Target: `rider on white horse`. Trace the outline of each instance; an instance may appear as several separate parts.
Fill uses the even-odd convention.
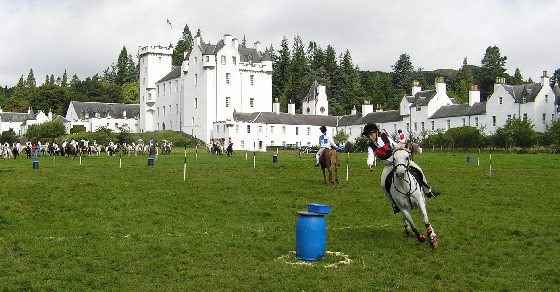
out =
[[[367,163],[371,173],[373,170],[374,157],[377,157],[384,165],[381,177],[381,188],[392,205],[393,211],[396,215],[400,210],[393,200],[385,185],[386,179],[393,168],[393,148],[397,147],[397,145],[387,134],[385,130],[380,133],[378,126],[374,124],[367,124],[364,128],[362,135],[366,136],[369,141]],[[438,190],[431,189],[422,170],[417,164],[410,160],[410,166],[416,169],[422,174],[423,182],[421,182],[423,190],[427,197],[434,197],[442,194]]]

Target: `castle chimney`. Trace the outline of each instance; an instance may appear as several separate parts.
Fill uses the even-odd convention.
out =
[[[295,107],[295,103],[292,103],[291,99],[288,104],[288,114],[294,115],[296,114]]]
[[[543,74],[541,78],[541,85],[543,85],[541,86],[548,85],[550,81],[550,79],[547,74],[547,71],[543,71]]]
[[[446,92],[446,84],[444,80],[444,77],[437,77],[436,80],[436,92],[439,93],[445,94]]]
[[[276,99],[275,97],[273,104],[273,112],[277,114],[281,113],[280,112],[280,104],[277,97]]]
[[[476,103],[480,102],[480,92],[477,85],[472,85],[472,86],[469,92],[469,106],[473,106]]]
[[[362,106],[362,116],[364,116],[368,114],[373,112],[373,105],[369,103],[369,101],[368,100],[364,100],[364,104]]]
[[[420,84],[418,80],[414,80],[413,82],[412,91],[412,96],[413,96],[417,93],[421,91],[421,89]]]
[[[356,115],[357,113],[357,111],[355,105],[354,105],[352,110],[351,111],[351,115]]]

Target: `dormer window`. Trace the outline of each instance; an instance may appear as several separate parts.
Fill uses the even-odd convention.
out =
[[[421,111],[421,106],[422,105],[418,104],[416,106],[416,111]]]
[[[523,96],[522,101],[522,103],[527,103],[527,97],[525,96]]]
[[[222,55],[221,58],[221,63],[222,65],[226,65],[226,56]]]

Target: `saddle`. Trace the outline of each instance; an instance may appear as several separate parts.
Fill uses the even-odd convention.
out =
[[[422,174],[417,168],[410,166],[409,168],[409,172],[413,175],[419,184],[424,187],[428,187],[424,182],[423,176]],[[395,170],[394,168],[387,176],[385,180],[385,187],[387,191],[390,195],[390,191],[392,183],[392,178],[394,174]]]

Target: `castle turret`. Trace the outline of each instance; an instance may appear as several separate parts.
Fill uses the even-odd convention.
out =
[[[472,85],[472,86],[469,92],[469,106],[473,106],[476,103],[480,102],[480,92],[477,85]]]

